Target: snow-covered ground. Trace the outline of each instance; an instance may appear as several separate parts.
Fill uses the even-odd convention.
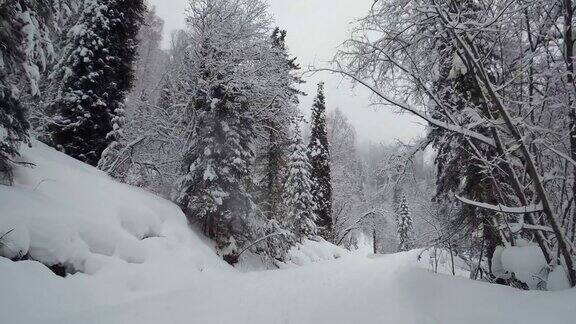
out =
[[[36,142],[34,148],[25,150],[23,158],[36,164],[35,168],[18,168],[16,187],[0,187],[0,234],[13,230],[2,239],[1,254],[11,256],[28,254],[32,259],[48,264],[62,264],[75,273],[64,278],[56,276],[44,265],[35,261],[13,262],[0,256],[0,323],[75,323],[129,324],[166,323],[384,323],[444,324],[576,323],[576,289],[555,292],[523,291],[429,272],[426,260],[417,261],[418,251],[382,256],[369,256],[366,252],[350,253],[324,242],[306,242],[302,247],[291,250],[291,263],[279,270],[240,271],[229,266],[216,256],[210,243],[189,229],[183,214],[171,203],[138,189],[116,183],[101,173]]]

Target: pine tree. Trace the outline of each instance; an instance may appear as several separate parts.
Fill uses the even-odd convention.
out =
[[[332,227],[332,195],[331,178],[329,160],[330,159],[326,127],[326,121],[324,88],[323,83],[319,83],[317,96],[312,109],[311,130],[311,135],[308,147],[309,158],[312,168],[311,176],[314,184],[312,191],[316,207],[315,212],[317,216],[316,222],[319,228],[320,235],[327,239],[331,239]]]
[[[317,231],[315,220],[314,207],[314,200],[312,194],[311,166],[308,160],[307,150],[302,141],[299,129],[295,133],[295,138],[290,148],[289,173],[285,188],[284,201],[288,208],[288,217],[287,222],[289,226],[300,241],[304,238],[315,235]]]
[[[397,224],[397,231],[399,244],[398,247],[398,251],[407,251],[413,248],[412,233],[412,220],[408,206],[406,196],[403,194],[399,204]]]
[[[58,97],[50,110],[56,112],[50,125],[51,139],[55,146],[69,155],[96,167],[102,157],[101,167],[105,168],[113,160],[112,156],[119,148],[118,141],[122,134],[121,128],[124,120],[124,99],[133,82],[133,71],[132,64],[135,58],[137,47],[136,37],[145,7],[142,0],[88,0],[77,23],[69,32],[65,54],[60,61],[54,77],[62,78]]]
[[[22,0],[20,1],[0,1],[0,182],[10,183],[12,179],[11,172],[14,158],[18,156],[19,145],[28,142],[28,131],[30,126],[26,111],[19,99],[22,79],[27,79],[31,95],[37,95],[40,71],[44,69],[53,55],[53,49],[50,38],[48,26],[52,16],[52,7],[35,1]]]

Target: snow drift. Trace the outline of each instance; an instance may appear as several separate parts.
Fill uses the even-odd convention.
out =
[[[190,252],[196,254],[199,268],[214,266],[212,251],[188,231],[185,217],[175,205],[144,191],[115,182],[100,171],[68,157],[38,142],[34,142],[34,149],[24,149],[22,159],[35,167],[20,167],[15,170],[15,187],[0,186],[0,203],[2,210],[0,221],[0,234],[8,233],[3,239],[3,255],[12,258],[25,255],[46,265],[63,265],[72,273],[79,272],[94,274],[111,260],[137,264],[146,262],[154,245],[170,243],[193,247]]]

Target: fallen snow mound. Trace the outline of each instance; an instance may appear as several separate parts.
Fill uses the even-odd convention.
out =
[[[58,264],[66,267],[68,271],[95,274],[112,260],[138,264],[145,263],[150,257],[151,245],[174,243],[181,245],[195,246],[195,259],[199,261],[198,269],[215,265],[212,250],[196,240],[188,229],[185,216],[175,205],[142,190],[115,182],[100,171],[68,157],[39,142],[34,142],[32,149],[24,149],[22,159],[29,163],[34,163],[34,167],[20,167],[15,170],[15,183],[13,187],[0,186],[0,203],[2,207],[0,221],[0,236],[6,234],[2,239],[1,255],[12,259],[25,256],[49,266]]]
[[[73,159],[35,140],[32,148],[23,148],[21,160],[33,164],[33,167],[20,166],[16,169],[14,186],[0,186],[0,257],[0,282],[0,323],[35,323],[34,317],[55,313],[65,305],[73,309],[91,308],[102,303],[116,303],[147,294],[158,293],[181,287],[181,278],[212,270],[228,272],[235,271],[214,254],[214,249],[189,229],[184,214],[172,203],[142,190],[116,182],[100,171]],[[56,277],[46,266],[64,266],[68,273],[76,273],[65,278]],[[27,311],[31,304],[38,309],[34,312]],[[28,261],[13,262],[8,259],[23,259]]]

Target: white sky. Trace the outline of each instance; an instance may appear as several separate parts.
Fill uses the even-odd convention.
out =
[[[298,61],[304,70],[311,65],[322,66],[333,57],[338,46],[347,39],[354,19],[362,17],[368,11],[373,0],[269,0],[270,12],[274,17],[278,26],[287,30],[287,41],[291,54],[298,57]],[[422,121],[404,114],[396,114],[384,107],[379,108],[369,107],[369,92],[361,88],[351,89],[350,83],[338,76],[323,73],[306,78],[307,83],[300,88],[309,95],[301,99],[301,109],[307,117],[316,91],[316,83],[321,80],[326,83],[326,99],[328,109],[340,108],[348,117],[356,128],[360,142],[392,142],[398,139],[405,142],[424,133]],[[165,20],[165,42],[172,30],[185,28],[184,21],[188,0],[148,0],[150,4],[155,6],[159,16]]]

